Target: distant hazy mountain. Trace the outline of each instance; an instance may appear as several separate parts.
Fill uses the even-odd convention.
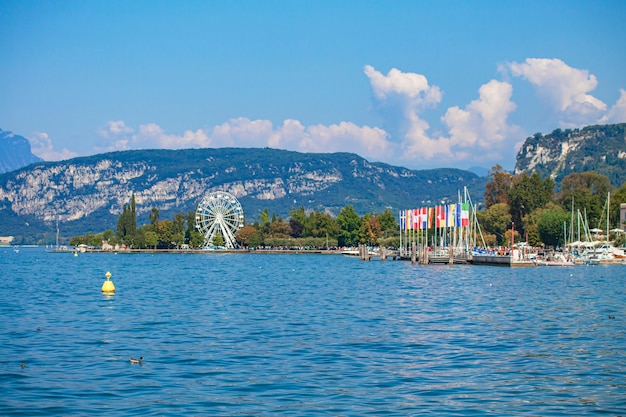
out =
[[[484,177],[488,175],[491,168],[481,167],[475,166],[470,168],[467,170],[475,174],[480,177]]]
[[[32,154],[29,141],[25,138],[8,131],[4,131],[0,128],[0,174],[15,170],[36,162],[41,162],[42,159]]]
[[[257,220],[259,213],[266,208],[272,213],[286,217],[293,207],[326,211],[335,214],[349,203],[361,216],[367,212],[379,213],[388,207],[396,214],[398,210],[439,204],[443,201],[457,201],[458,194],[466,185],[474,199],[482,199],[486,180],[470,172],[456,169],[412,170],[380,163],[372,163],[353,153],[313,154],[270,149],[222,148],[218,149],[148,150],[117,152],[56,162],[39,163],[16,171],[0,175],[0,235],[20,235],[24,241],[51,240],[58,219],[62,236],[68,237],[90,231],[96,232],[115,228],[118,214],[134,192],[139,224],[148,223],[148,214],[153,206],[160,210],[161,218],[172,218],[175,213],[193,211],[203,196],[212,191],[222,190],[234,194],[241,202],[248,223]],[[47,231],[47,236],[42,235],[41,230]]]
[[[526,139],[517,156],[515,174],[537,172],[543,176],[551,176],[558,184],[567,174],[589,171],[594,171],[608,177],[614,186],[619,186],[626,181],[626,123],[621,124],[589,126],[581,129],[556,130],[549,134],[545,135],[538,133]]]

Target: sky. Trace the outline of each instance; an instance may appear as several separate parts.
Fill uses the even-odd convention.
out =
[[[626,121],[626,2],[606,0],[442,1],[327,1],[321,0],[265,1],[98,1],[0,0],[0,129],[27,137],[35,154],[49,161],[121,150],[167,148],[267,147],[305,152],[353,152],[373,162],[383,162],[412,169],[492,167],[496,164],[513,170],[516,154],[526,137],[555,130]]]

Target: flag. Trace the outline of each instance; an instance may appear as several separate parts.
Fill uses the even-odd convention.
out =
[[[399,217],[400,217],[399,221],[400,225],[399,226],[401,231],[406,230],[406,216],[405,211],[401,210],[399,213]]]
[[[450,204],[446,206],[447,210],[446,217],[446,226],[449,227],[455,227],[456,215],[456,204]]]
[[[436,206],[436,216],[435,227],[438,228],[445,228],[446,226],[446,207],[445,205],[443,206]]]
[[[432,208],[428,208],[427,215],[427,228],[429,228],[433,227],[434,218],[435,216],[435,209],[431,207]]]
[[[419,230],[421,225],[420,216],[420,209],[415,209],[414,208],[412,217],[413,223],[413,229],[415,230]]]
[[[407,209],[406,212],[405,217],[406,215],[406,229],[408,230],[412,230],[413,226],[412,215],[412,211],[411,209]]]
[[[469,226],[469,217],[470,219],[469,210],[469,203],[463,203],[461,206],[461,226]]]
[[[461,227],[462,225],[462,205],[463,204],[459,203],[457,204],[456,205],[456,209],[455,226],[457,227]]]

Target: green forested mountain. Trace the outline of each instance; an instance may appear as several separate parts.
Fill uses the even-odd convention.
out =
[[[454,169],[414,170],[378,163],[371,163],[355,154],[347,153],[321,154],[301,153],[274,149],[222,148],[217,149],[149,150],[115,152],[57,162],[41,162],[0,176],[0,235],[15,235],[17,242],[53,242],[58,220],[62,237],[115,228],[117,217],[134,193],[136,199],[138,224],[148,223],[148,215],[152,207],[158,208],[163,218],[171,218],[175,213],[192,211],[203,196],[212,191],[223,190],[235,195],[242,204],[248,223],[256,220],[260,212],[267,208],[270,213],[285,217],[294,206],[336,214],[347,205],[352,205],[358,213],[379,213],[388,208],[394,210],[439,204],[443,201],[455,201],[465,185],[476,199],[482,198],[486,179],[467,171]]]
[[[515,174],[538,172],[542,177],[551,176],[558,185],[567,174],[594,171],[608,177],[614,186],[619,186],[626,181],[626,123],[621,124],[589,126],[579,129],[556,130],[549,134],[545,135],[538,133],[531,137],[527,138],[517,155],[515,170]]]

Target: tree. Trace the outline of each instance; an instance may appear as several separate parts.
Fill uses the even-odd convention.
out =
[[[543,181],[539,174],[535,172],[530,176],[524,173],[513,182],[508,193],[509,197],[512,220],[515,224],[516,228],[523,229],[523,225],[522,218],[525,213],[529,213],[539,208],[544,206],[551,200],[554,189],[554,181],[548,177]]]
[[[262,238],[259,232],[253,225],[247,225],[237,231],[235,235],[236,240],[241,246],[248,247],[255,247],[261,244]]]
[[[195,211],[188,211],[186,218],[185,240],[189,245],[191,247],[199,247],[203,245],[204,241],[204,236],[196,229]]]
[[[269,232],[272,237],[281,238],[287,238],[291,236],[292,229],[291,228],[290,223],[282,220],[277,220],[272,222],[269,226]]]
[[[150,247],[156,249],[157,246],[159,242],[159,240],[158,236],[156,232],[150,230],[144,233],[144,241],[148,247]]]
[[[398,225],[394,216],[390,209],[385,209],[383,213],[376,216],[381,226],[383,232],[391,232],[395,233],[398,229]]]
[[[339,213],[336,219],[336,221],[339,227],[338,240],[338,246],[356,246],[359,242],[359,237],[361,226],[361,219],[354,209],[352,205],[346,205]]]
[[[561,183],[561,192],[559,196],[559,201],[562,207],[566,210],[574,209],[586,213],[589,225],[593,228],[599,225],[601,219],[606,218],[604,210],[608,192],[613,190],[609,180],[606,176],[593,172],[584,172],[582,173],[573,173],[566,176]]]
[[[292,208],[289,214],[290,219],[289,222],[292,231],[291,236],[295,238],[299,238],[303,236],[306,220],[307,222],[307,218],[303,205],[298,208]]]
[[[506,244],[505,235],[506,230],[510,228],[512,224],[509,206],[503,203],[498,203],[489,207],[486,211],[477,213],[478,220],[481,225],[483,230],[487,233],[491,233],[497,235],[497,242],[501,244]]]
[[[611,194],[610,205],[610,228],[623,228],[623,225],[619,224],[620,222],[620,204],[626,203],[626,183],[623,183],[617,191]],[[622,234],[622,236],[626,236],[626,234]]]
[[[502,168],[499,164],[496,164],[489,173],[489,176],[491,176],[492,180],[486,184],[484,197],[486,208],[488,208],[495,204],[503,203],[508,205],[509,201],[508,192],[511,186],[513,180],[513,176]]]
[[[544,210],[538,222],[538,232],[543,243],[550,246],[555,246],[565,244],[564,226],[570,219],[569,213],[559,207],[554,209],[548,209]]]
[[[213,245],[216,246],[220,247],[224,246],[225,242],[222,234],[218,232],[214,236],[212,242]]]
[[[160,217],[159,209],[153,206],[149,215],[149,220],[153,227],[153,230],[156,231],[158,230],[158,225]]]
[[[292,218],[289,221],[289,225],[291,229],[291,236],[295,238],[299,238],[303,236],[302,235],[304,229],[304,225],[297,220],[296,220]]]
[[[361,238],[363,243],[376,244],[378,240],[382,235],[382,230],[378,219],[370,214],[366,214],[363,219],[362,226],[362,234]]]
[[[182,213],[177,213],[174,217],[172,224],[172,241],[176,243],[178,247],[184,243],[185,235],[185,226],[184,228],[185,218]]]
[[[136,234],[136,220],[135,199],[133,193],[130,203],[124,204],[122,212],[118,218],[117,225],[117,230],[116,232],[118,240],[123,243],[132,244]]]
[[[131,196],[131,201],[129,209],[129,219],[127,227],[128,228],[127,233],[128,234],[133,237],[135,236],[137,232],[136,219],[136,208],[134,192]]]
[[[173,241],[173,223],[169,220],[163,220],[158,223],[157,232],[160,244],[158,245],[161,247],[170,248]]]
[[[308,229],[306,234],[307,236],[325,238],[326,236],[335,238],[337,236],[339,229],[337,223],[329,214],[317,211],[314,211],[310,213],[308,221],[306,225]]]

